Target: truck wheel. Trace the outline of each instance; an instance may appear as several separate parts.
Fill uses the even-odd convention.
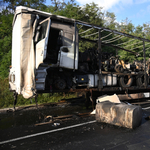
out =
[[[126,88],[130,87],[132,85],[133,81],[133,77],[131,76],[126,76],[128,75],[124,76],[120,77],[120,78],[119,82],[121,87]]]
[[[143,87],[148,85],[145,85],[145,83],[144,83],[144,74],[143,74],[140,72],[139,75],[137,76],[136,82],[137,86],[139,86],[139,87]],[[146,84],[148,84],[146,83]]]
[[[57,79],[55,82],[55,87],[60,90],[64,90],[66,87],[66,83],[64,79]]]

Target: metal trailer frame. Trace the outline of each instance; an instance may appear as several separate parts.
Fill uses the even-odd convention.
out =
[[[80,25],[88,27],[91,27],[91,29],[98,29],[98,32],[99,36],[97,41],[83,38],[80,38],[78,39],[83,40],[91,42],[98,43],[98,47],[99,61],[99,81],[98,90],[101,90],[102,92],[103,86],[101,86],[102,84],[102,77],[101,60],[102,59],[101,56],[102,50],[101,46],[103,45],[112,47],[116,49],[116,50],[119,49],[129,52],[135,55],[139,55],[139,53],[135,52],[132,51],[115,45],[109,44],[102,42],[101,37],[101,31],[108,31],[112,33],[117,34],[121,36],[130,37],[128,38],[136,39],[142,41],[143,41],[143,49],[144,65],[144,79],[145,87],[144,89],[148,88],[147,87],[146,81],[147,83],[146,74],[146,63],[145,46],[145,42],[150,42],[150,40],[143,38],[139,37],[124,33],[114,30],[113,30],[106,28],[100,27],[96,25],[91,24],[84,22],[79,21],[75,21],[74,26],[75,24],[75,33],[77,29],[77,24]],[[128,89],[123,89],[127,91],[130,89],[134,90],[135,89],[135,91],[137,92],[137,90],[136,89],[143,89],[141,88],[127,88]],[[126,74],[119,73],[113,73],[115,74],[124,75]],[[104,88],[104,92],[106,89],[108,88]],[[76,54],[76,51],[73,53]],[[75,37],[75,41],[76,43],[76,39]],[[85,30],[84,34],[86,32]],[[128,73],[127,75],[129,75]],[[89,32],[89,29],[88,30]],[[75,57],[74,58],[75,60]]]
[[[93,40],[84,38],[80,36],[78,39],[81,40],[96,43],[98,43],[99,64],[99,72],[98,70],[99,77],[99,81],[98,88],[93,88],[75,89],[67,89],[60,91],[63,92],[78,92],[85,91],[83,92],[96,91],[100,91],[104,94],[113,94],[114,92],[118,94],[132,93],[149,92],[150,90],[150,86],[149,86],[145,83],[148,82],[149,79],[146,78],[146,63],[145,46],[145,42],[149,42],[150,44],[150,40],[143,38],[120,32],[115,30],[113,30],[95,25],[80,21],[74,20],[75,32],[76,33],[76,31],[81,29],[84,26],[92,28],[87,30],[88,31],[92,29],[96,29],[99,31],[96,33],[94,33],[90,35],[98,34],[99,35],[98,40]],[[133,51],[119,46],[117,45],[109,44],[105,42],[102,41],[101,32],[103,31],[107,31],[113,34],[118,34],[118,35],[130,38],[137,40],[139,40],[143,42],[143,50],[144,66],[144,81],[145,85],[144,87],[140,87],[134,86],[128,88],[116,87],[103,87],[102,84],[102,74],[110,74],[123,75],[121,76],[127,75],[131,75],[135,76],[138,74],[120,73],[112,72],[108,72],[102,71],[101,64],[101,60],[102,46],[107,46],[112,47],[116,49],[116,54],[118,49],[129,52],[137,56],[140,54],[138,53]],[[75,51],[74,52],[74,70],[75,72],[75,67],[76,49],[76,43],[74,46]],[[51,92],[60,92],[59,90],[55,90]],[[37,91],[37,93],[43,93],[43,91]],[[68,22],[72,22],[73,20],[68,19]],[[82,26],[78,29],[77,25],[81,25]],[[75,44],[76,42],[76,34],[75,35]],[[46,91],[44,92],[48,93],[51,91]],[[81,33],[85,33],[87,31],[85,31]],[[88,36],[90,36],[89,34]],[[65,19],[66,21],[66,18]]]
[[[51,92],[78,92],[85,91],[83,92],[100,91],[104,94],[113,94],[114,92],[118,94],[123,94],[128,93],[133,94],[131,93],[149,92],[150,90],[150,86],[149,86],[146,84],[148,80],[146,77],[146,67],[144,67],[144,80],[145,86],[143,87],[133,86],[128,88],[116,87],[103,87],[102,84],[102,74],[113,74],[125,76],[123,75],[130,75],[135,76],[138,74],[120,73],[112,72],[108,72],[102,71],[101,65],[101,61],[102,45],[107,46],[115,48],[117,53],[118,48],[124,51],[126,51],[138,56],[140,54],[131,50],[120,47],[116,45],[106,43],[101,40],[101,32],[103,31],[107,31],[111,33],[117,34],[121,36],[128,37],[134,39],[139,40],[143,42],[143,52],[144,62],[144,66],[146,66],[146,62],[145,47],[145,42],[149,42],[150,44],[150,40],[143,38],[120,32],[115,30],[113,30],[106,28],[100,27],[96,25],[95,25],[80,21],[74,21],[75,31],[79,30],[84,26],[89,27],[92,29],[97,29],[98,31],[98,36],[99,34],[98,40],[92,40],[80,37],[79,36],[79,40],[81,40],[91,42],[98,43],[99,64],[99,72],[98,70],[99,77],[99,81],[98,88],[93,88],[75,89],[66,89],[61,91],[59,90],[55,90]],[[74,46],[75,49],[74,54],[74,69],[75,71],[75,67],[76,49],[76,43]],[[81,25],[81,28],[78,29],[77,25]],[[43,93],[43,91],[36,91],[39,93]],[[75,35],[75,43],[76,41],[76,33]],[[51,91],[46,91],[44,92],[48,93]],[[81,33],[85,33],[87,31],[85,31]],[[90,29],[86,30],[89,31]],[[96,34],[94,33],[95,34],[90,34],[92,35]],[[73,20],[68,20],[71,21]]]
[[[113,87],[111,90],[111,87],[108,88],[106,87],[101,86],[102,74],[106,74],[110,73],[110,72],[107,72],[102,71],[101,66],[101,60],[102,46],[107,46],[115,48],[117,53],[117,51],[118,49],[126,51],[131,53],[135,55],[138,55],[138,53],[133,51],[119,46],[121,44],[114,45],[109,43],[111,43],[112,41],[112,39],[110,39],[111,42],[108,42],[108,40],[104,42],[101,40],[105,37],[101,37],[101,32],[106,31],[112,34],[116,34],[120,36],[119,38],[123,36],[126,37],[131,38],[135,40],[139,40],[143,42],[143,50],[144,65],[146,66],[146,59],[145,50],[146,52],[145,45],[146,45],[145,42],[149,42],[150,44],[150,40],[132,35],[126,33],[120,32],[116,30],[112,30],[108,28],[101,27],[97,25],[96,25],[81,21],[57,15],[53,15],[53,14],[37,10],[21,6],[19,6],[14,16],[13,25],[16,18],[17,14],[22,13],[29,13],[38,15],[44,18],[50,17],[53,19],[59,20],[63,22],[70,23],[75,26],[75,32],[76,34],[76,31],[81,29],[83,26],[88,27],[89,27],[88,31],[92,29],[96,29],[99,31],[97,32],[87,36],[90,36],[98,33],[99,34],[99,38],[96,40],[87,39],[80,36],[79,40],[83,40],[91,42],[98,43],[98,52],[100,57],[99,62],[99,85],[97,90],[97,88],[83,89],[67,89],[60,91],[63,92],[69,92],[88,91],[92,90],[95,91],[116,91],[112,89],[118,89],[117,91],[129,91],[129,90],[133,92],[133,93],[138,92],[138,89],[144,90],[146,91],[150,89],[150,87],[145,85],[145,87],[133,87],[127,88],[117,87]],[[74,69],[75,71],[75,67],[76,49],[76,43],[74,46],[75,49],[74,54]],[[146,68],[145,66],[144,69],[144,77],[145,83],[147,82],[146,75]],[[41,91],[40,90],[36,92],[39,93],[48,93],[51,91],[45,91],[47,90]],[[111,73],[111,74],[124,75],[126,74],[111,72]],[[77,37],[75,33],[75,42],[76,42]],[[77,25],[81,25],[80,29],[79,27],[78,29]],[[61,92],[57,90],[56,90],[52,92]],[[117,40],[116,38],[115,36],[115,40]],[[129,75],[133,75],[135,74],[131,74]],[[85,30],[84,33],[86,32]],[[126,75],[128,75],[127,73]],[[113,39],[114,41],[114,38]]]
[[[43,17],[44,18],[50,17],[53,19],[59,20],[63,22],[67,22],[72,24],[75,28],[75,33],[79,30],[84,26],[91,28],[87,30],[96,29],[99,31],[96,33],[94,33],[90,35],[86,36],[87,37],[98,33],[98,35],[99,35],[97,40],[93,40],[82,37],[78,38],[79,40],[83,40],[91,42],[98,43],[98,47],[99,63],[99,68],[98,72],[99,76],[99,81],[98,88],[94,88],[74,89],[70,89],[49,91],[49,90],[40,90],[35,93],[41,93],[60,92],[92,92],[100,92],[102,96],[102,94],[114,94],[114,92],[117,94],[133,93],[148,92],[150,91],[150,86],[147,86],[147,83],[144,87],[140,87],[134,86],[128,88],[116,87],[103,87],[102,84],[102,74],[107,74],[126,75],[136,75],[134,74],[127,74],[110,72],[106,72],[102,71],[101,64],[102,54],[101,56],[102,50],[102,46],[109,46],[115,48],[117,54],[117,50],[120,49],[131,53],[135,55],[138,55],[138,53],[133,51],[119,46],[120,44],[115,45],[111,44],[110,43],[115,40],[118,40],[122,38],[122,36],[134,39],[135,40],[139,40],[143,42],[143,48],[144,66],[145,64],[144,71],[144,83],[146,83],[149,79],[146,78],[146,65],[145,44],[146,46],[145,42],[149,42],[150,44],[150,40],[143,38],[120,32],[115,30],[112,30],[107,28],[101,27],[97,25],[92,24],[77,20],[71,19],[61,16],[52,15],[51,13],[48,13],[36,10],[30,8],[19,6],[18,9],[14,17],[13,24],[14,24],[17,14],[22,13],[29,13],[38,15]],[[109,40],[102,41],[106,36],[105,37],[101,37],[101,32],[102,32],[105,31],[112,33],[110,34],[116,34],[120,36],[118,36]],[[75,72],[75,68],[76,48],[76,43],[74,46],[75,51],[74,52],[74,70]],[[14,104],[14,108],[15,110],[15,105],[17,101],[17,94],[14,94],[15,101]],[[76,33],[75,35],[75,43],[77,42],[76,39],[77,41]],[[81,25],[82,26],[78,29],[77,25]],[[36,102],[37,104],[37,94],[35,97]],[[19,8],[19,7],[20,7],[20,11]],[[85,30],[84,33],[86,32]],[[108,34],[107,37],[109,36]]]

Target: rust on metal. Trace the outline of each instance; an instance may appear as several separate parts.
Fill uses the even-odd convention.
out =
[[[66,118],[70,118],[74,115],[65,115],[63,116],[53,117],[53,119],[62,119]]]

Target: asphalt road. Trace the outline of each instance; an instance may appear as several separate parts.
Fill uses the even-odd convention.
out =
[[[79,112],[84,112],[89,111],[81,107],[75,106],[62,106],[60,107],[54,107],[50,109],[41,110],[42,114],[51,115],[60,114],[58,115],[74,114],[71,118],[66,119],[62,120],[60,119],[48,124],[35,126],[38,122],[38,115],[37,110],[33,110],[13,112],[10,113],[0,114],[0,150],[7,150],[11,149],[18,150],[60,150],[94,150],[135,150],[139,150],[143,149],[150,150],[150,120],[145,120],[144,118],[150,115],[150,110],[143,110],[143,120],[141,126],[133,130],[121,127],[110,125],[103,123],[94,122],[95,118],[94,116],[84,116],[80,117],[75,114]],[[13,141],[7,141],[11,139]]]

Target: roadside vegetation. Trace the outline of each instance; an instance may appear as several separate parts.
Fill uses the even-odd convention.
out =
[[[13,0],[15,1],[9,0],[0,0],[0,6],[1,4],[0,11],[0,108],[8,107],[13,106],[13,93],[9,91],[8,77],[9,71],[9,67],[11,64],[11,52],[12,30],[12,24],[14,13],[16,6],[25,6],[43,11],[49,12],[53,14],[64,16],[87,22],[105,27],[122,32],[134,35],[140,37],[150,39],[150,24],[144,22],[142,26],[139,25],[135,27],[129,19],[125,18],[121,23],[116,22],[116,17],[114,13],[110,12],[103,12],[102,7],[98,7],[98,5],[94,3],[86,4],[83,8],[76,4],[74,0],[71,0],[67,2],[58,0],[51,0],[52,5],[45,6],[45,0]],[[41,94],[38,98],[39,103],[54,102],[64,98],[76,97],[76,94],[62,95],[64,94]],[[131,62],[136,59],[142,60],[143,53],[137,58],[132,54],[125,51],[120,50],[117,54],[121,56],[121,59]],[[19,96],[17,105],[27,105],[32,103],[35,101],[32,99],[27,100],[20,96]],[[79,42],[80,50],[81,52],[87,49],[96,46],[85,42]],[[131,41],[127,43],[129,44],[128,49],[133,49],[140,44],[136,41]],[[115,49],[108,47],[103,47],[103,51],[111,52],[115,52]],[[126,38],[122,38],[119,42],[121,43],[126,42],[130,39]],[[149,58],[150,48],[146,52],[146,57]],[[108,34],[107,32],[102,32],[102,37]],[[84,35],[89,34],[94,31],[90,31]],[[140,48],[136,50],[138,52],[142,50]],[[146,45],[146,50],[150,45]],[[136,46],[133,42],[137,42]],[[113,39],[114,35],[111,35]],[[95,35],[93,38],[97,38]],[[113,44],[119,44],[118,42]],[[123,46],[127,46],[125,43]],[[81,31],[82,33],[82,28]]]
[[[0,108],[13,107],[14,99],[13,94],[14,93],[9,91],[9,82],[7,78],[4,79],[0,78]],[[54,102],[59,102],[61,100],[66,99],[73,98],[77,97],[77,94],[75,93],[68,93],[70,94],[62,93],[46,93],[44,94],[39,94],[38,97],[38,104]],[[33,98],[29,99],[25,99],[21,96],[23,95],[18,95],[17,105],[15,106],[19,106],[30,105],[35,104],[35,99]]]

